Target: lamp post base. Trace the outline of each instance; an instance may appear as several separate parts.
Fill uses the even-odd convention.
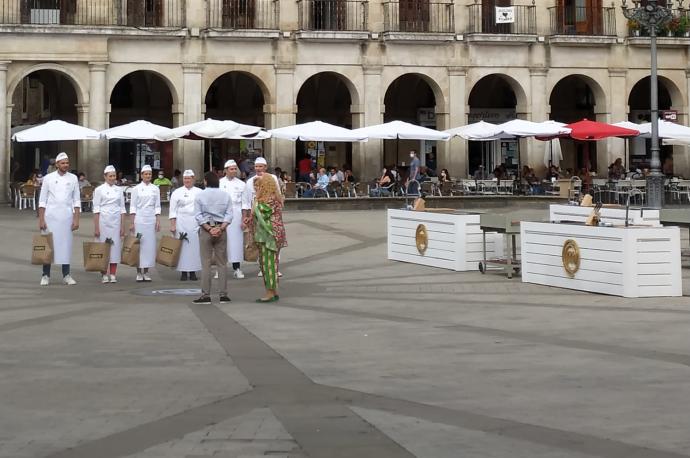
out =
[[[664,186],[665,176],[658,171],[654,172],[647,176],[646,181],[647,207],[654,209],[660,209],[663,207],[664,199]]]

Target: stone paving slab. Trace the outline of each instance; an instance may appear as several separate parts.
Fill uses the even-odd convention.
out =
[[[65,458],[151,457],[389,457],[605,457],[690,458],[690,351],[690,298],[626,299],[530,285],[495,274],[457,273],[385,260],[385,211],[320,212],[286,212],[289,247],[281,254],[281,302],[269,306],[252,302],[262,290],[254,265],[246,265],[247,280],[231,282],[232,304],[202,309],[189,306],[190,297],[145,295],[153,289],[198,287],[192,283],[181,284],[171,269],[155,269],[152,285],[135,284],[133,268],[120,268],[118,285],[100,285],[98,275],[81,272],[81,241],[91,239],[91,215],[84,215],[74,249],[76,287],[38,288],[39,270],[27,263],[30,239],[37,223],[32,213],[0,208],[0,381],[0,457],[17,458],[51,456]],[[514,218],[544,219],[546,208],[519,208]],[[684,292],[690,296],[690,269],[684,269]]]

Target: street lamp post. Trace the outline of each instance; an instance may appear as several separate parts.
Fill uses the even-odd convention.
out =
[[[672,18],[672,1],[663,2],[660,6],[656,0],[648,0],[641,5],[640,0],[633,0],[634,8],[628,8],[626,0],[622,0],[622,7],[623,13],[626,18],[637,22],[648,30],[650,38],[651,69],[650,82],[651,139],[651,156],[650,173],[647,178],[647,202],[649,207],[658,209],[663,206],[664,190],[664,176],[661,171],[658,129],[658,89],[657,66],[657,27],[661,27],[670,22]],[[681,8],[683,0],[679,1]]]

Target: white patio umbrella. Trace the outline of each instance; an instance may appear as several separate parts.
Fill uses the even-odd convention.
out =
[[[467,140],[476,141],[490,141],[500,139],[503,131],[499,126],[483,121],[478,122],[466,125],[447,130],[445,132],[451,135],[463,138]]]
[[[627,129],[638,130],[640,133],[639,137],[645,138],[649,138],[651,135],[651,123],[639,124],[633,122],[627,121],[623,121],[611,124],[618,127],[626,128]],[[660,127],[662,121],[660,119]]]
[[[138,140],[152,140],[157,138],[156,135],[169,135],[173,130],[141,119],[127,124],[111,128],[100,132],[101,138],[107,139]]]
[[[451,134],[402,121],[392,121],[387,123],[376,125],[355,129],[352,132],[371,138],[380,139],[426,140],[437,140],[446,141],[451,138]]]
[[[515,119],[497,126],[503,130],[504,138],[509,138],[509,136],[518,137],[555,137],[570,134],[570,129],[563,124],[555,121],[534,122],[519,119]]]
[[[301,140],[304,141],[319,141],[342,142],[353,142],[366,141],[369,136],[359,133],[355,133],[354,131],[320,121],[314,121],[305,123],[288,126],[270,130],[269,132],[273,137],[293,141]]]
[[[249,139],[262,138],[258,136],[264,130],[260,127],[247,125],[228,120],[215,120],[210,118],[205,120],[171,129],[168,133],[156,135],[155,139],[166,141],[182,138],[189,139]]]
[[[12,140],[19,142],[65,141],[80,140],[97,140],[101,137],[98,132],[88,128],[58,120],[54,120],[41,125],[24,130],[16,133],[12,136]]]

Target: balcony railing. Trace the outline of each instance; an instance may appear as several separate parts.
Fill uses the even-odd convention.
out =
[[[298,4],[299,24],[300,30],[311,31],[367,31],[368,15],[368,2],[360,0],[298,0]]]
[[[278,19],[279,5],[278,0],[209,0],[208,23],[209,28],[214,29],[229,29],[234,30],[251,29],[274,30],[278,28]]]
[[[0,24],[74,25],[85,26],[116,26],[185,28],[185,15],[184,0],[0,0]]]
[[[667,24],[663,27],[657,29],[657,36],[664,37],[690,37],[690,12],[687,10],[681,10],[676,9],[672,10],[673,18],[670,23]],[[628,36],[649,36],[649,31],[634,20],[628,20],[627,24],[628,32]]]
[[[551,31],[551,35],[575,35],[598,36],[616,36],[615,13],[615,9],[612,7],[592,8],[586,7],[550,7],[549,10]]]
[[[437,2],[426,0],[400,0],[384,2],[384,31],[389,32],[444,33],[451,33],[455,32],[454,20],[454,5],[452,0]]]
[[[497,23],[495,9],[492,4],[490,8],[483,8],[482,3],[476,3],[468,5],[469,21],[468,33],[501,34],[536,34],[536,7],[533,5],[517,5],[511,7],[514,8],[514,23]]]

